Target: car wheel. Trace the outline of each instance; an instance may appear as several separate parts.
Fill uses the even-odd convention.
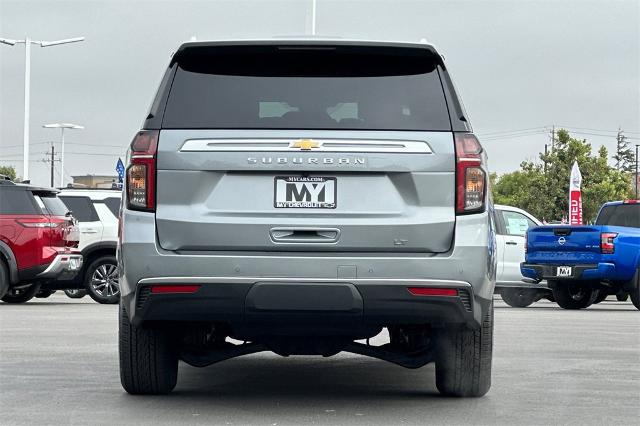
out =
[[[178,345],[170,329],[143,325],[139,326],[132,325],[122,303],[119,307],[119,355],[121,384],[126,391],[131,394],[145,394],[149,395],[168,394],[173,390],[177,382],[178,362]]]
[[[595,290],[581,283],[560,283],[556,282],[553,286],[553,295],[556,302],[561,308],[574,310],[586,308],[592,304],[598,295],[598,290]]]
[[[597,294],[593,302],[593,304],[597,304],[605,300],[609,295],[609,294],[606,290],[602,289],[599,289],[594,291],[598,293]]]
[[[24,303],[32,299],[40,289],[40,284],[23,284],[10,288],[1,300],[7,303],[13,304]]]
[[[444,395],[460,397],[477,397],[485,395],[491,386],[491,376],[493,333],[493,302],[491,302],[485,315],[481,327],[475,330],[469,329],[465,327],[447,328],[439,334],[436,342],[437,346],[436,359],[436,385],[439,391]]]
[[[85,288],[87,289],[89,296],[97,302],[103,304],[114,304],[119,302],[120,297],[120,293],[117,262],[115,256],[103,256],[94,260],[89,266],[86,271],[85,278]]]
[[[629,292],[630,297],[632,302],[636,309],[640,310],[640,268],[636,272],[636,273],[629,286],[630,291]]]
[[[67,289],[63,292],[70,298],[75,299],[79,299],[84,297],[87,293],[87,291],[83,289]]]
[[[515,288],[508,288],[501,291],[501,297],[505,303],[512,307],[516,307],[523,308],[528,306],[538,300],[538,295],[536,290]]]
[[[39,290],[35,295],[36,298],[47,298],[51,296],[51,295],[55,293],[55,290]]]
[[[616,299],[621,302],[624,302],[628,300],[629,296],[629,294],[627,293],[619,293],[617,294],[616,295]]]
[[[3,260],[0,259],[0,297],[1,299],[4,295],[9,289],[10,280],[9,275],[8,269],[6,265]]]

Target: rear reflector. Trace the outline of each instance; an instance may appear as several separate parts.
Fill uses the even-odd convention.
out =
[[[408,291],[413,295],[418,296],[457,296],[458,294],[457,289],[449,288],[441,288],[419,287],[408,287]]]
[[[201,285],[152,285],[151,288],[151,293],[154,294],[180,293],[195,293],[200,289]]]

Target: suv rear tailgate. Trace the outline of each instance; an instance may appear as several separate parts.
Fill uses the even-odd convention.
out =
[[[455,222],[454,203],[454,158],[452,134],[448,132],[358,132],[358,140],[347,132],[287,131],[197,131],[163,130],[160,134],[158,160],[156,223],[160,245],[167,250],[298,250],[365,251],[405,251],[446,252],[451,244]],[[351,141],[363,151],[362,145],[373,140],[393,147],[387,152],[312,152],[292,149],[288,152],[220,151],[185,151],[186,142],[192,140],[218,141],[222,140],[249,141],[253,143],[281,140],[294,142],[302,136],[318,141],[329,140]],[[276,177],[335,177],[336,208],[279,208],[275,206]],[[407,141],[424,143],[425,153],[403,153]]]

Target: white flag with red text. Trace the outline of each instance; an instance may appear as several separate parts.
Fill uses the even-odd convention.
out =
[[[582,178],[579,167],[577,162],[574,162],[571,173],[569,192],[570,190],[569,203],[569,225],[582,225],[582,208],[581,185]]]

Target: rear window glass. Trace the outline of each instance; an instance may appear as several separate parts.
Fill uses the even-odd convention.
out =
[[[0,214],[9,215],[36,214],[41,214],[33,199],[32,194],[28,191],[20,189],[0,189]]]
[[[70,210],[57,196],[53,195],[52,196],[40,194],[38,197],[42,202],[48,214],[55,216],[63,216],[67,214]]]
[[[107,207],[116,218],[120,217],[119,216],[119,211],[121,200],[120,198],[110,197],[112,198],[107,198],[103,201]]]
[[[597,218],[596,225],[602,225],[620,226],[629,227],[640,228],[640,204],[622,204],[618,205],[612,205],[603,207]]]
[[[451,126],[443,90],[433,54],[423,49],[380,49],[368,48],[304,49],[282,50],[276,47],[256,47],[228,48],[195,48],[184,52],[180,57],[163,119],[162,128],[213,128],[354,129],[391,130],[450,130]]]
[[[91,222],[99,220],[97,213],[89,197],[63,196],[59,196],[62,200],[72,212],[74,217],[80,222]]]

